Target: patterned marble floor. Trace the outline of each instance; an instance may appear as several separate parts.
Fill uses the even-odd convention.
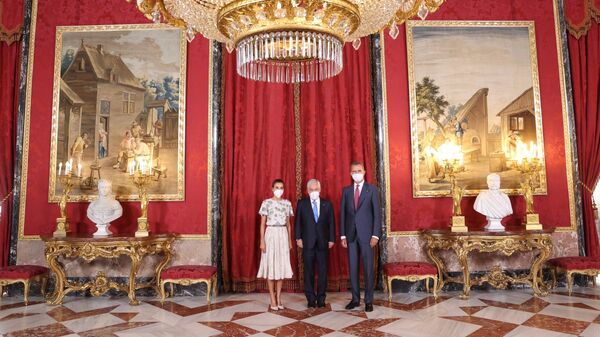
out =
[[[179,297],[166,301],[163,305],[153,298],[144,298],[140,306],[128,306],[126,298],[91,298],[71,297],[61,306],[48,306],[38,298],[32,298],[28,307],[16,298],[2,298],[0,302],[0,333],[4,336],[95,336],[178,336],[325,336],[332,337],[355,336],[373,337],[384,336],[457,336],[524,336],[528,337],[573,336],[600,337],[600,288],[576,288],[572,297],[566,296],[565,289],[558,289],[547,297],[533,298],[529,289],[506,291],[473,291],[470,300],[460,300],[455,293],[445,293],[437,301],[423,293],[397,293],[389,304],[382,293],[377,293],[373,312],[367,313],[357,309],[349,311],[343,309],[351,296],[347,293],[333,293],[328,295],[328,306],[323,309],[307,309],[302,294],[284,294],[286,309],[276,312],[268,311],[268,294],[222,294],[213,305],[206,305],[205,297]]]

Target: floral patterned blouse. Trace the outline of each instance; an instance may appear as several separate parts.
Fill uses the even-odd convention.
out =
[[[271,199],[267,199],[262,202],[259,212],[261,216],[267,216],[267,226],[286,226],[288,222],[288,217],[293,216],[293,211],[292,206],[290,201],[283,199],[278,201]]]

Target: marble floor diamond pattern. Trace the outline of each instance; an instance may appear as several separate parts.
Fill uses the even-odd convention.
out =
[[[203,297],[175,297],[162,303],[154,298],[142,298],[139,306],[129,306],[126,297],[107,298],[69,297],[62,306],[48,306],[39,298],[31,298],[28,307],[18,297],[5,297],[0,300],[0,335],[10,337],[63,336],[105,337],[200,336],[274,336],[381,337],[385,336],[416,337],[478,337],[511,336],[533,337],[566,336],[600,337],[600,289],[588,288],[576,288],[572,296],[567,296],[565,289],[558,289],[545,298],[533,297],[528,289],[505,291],[473,291],[469,300],[460,300],[457,293],[444,293],[437,299],[422,293],[395,293],[391,303],[383,293],[376,293],[373,312],[365,313],[362,308],[349,311],[343,308],[350,298],[350,293],[329,293],[326,308],[307,309],[302,294],[283,294],[285,310],[269,311],[267,294],[227,294],[220,296],[214,303],[207,305]]]

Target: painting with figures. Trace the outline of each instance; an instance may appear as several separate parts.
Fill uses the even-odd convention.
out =
[[[67,26],[57,27],[56,40],[50,164],[49,201],[58,201],[63,191],[59,177],[70,169],[71,174],[79,176],[70,194],[71,200],[87,201],[97,194],[98,178],[112,180],[113,192],[118,200],[138,200],[138,191],[130,177],[131,173],[142,171],[153,176],[152,181],[148,186],[149,198],[156,200],[184,200],[185,94],[186,62],[186,43],[182,30],[161,25],[111,25],[107,26]]]
[[[480,190],[487,189],[486,176],[491,173],[500,174],[502,181],[502,190],[510,194],[519,194],[523,177],[517,167],[524,148],[528,149],[527,153],[541,162],[541,169],[536,178],[536,194],[546,194],[546,181],[540,100],[534,24],[528,21],[500,21],[486,22],[464,21],[408,21],[407,26],[407,45],[409,76],[413,197],[447,196],[450,189],[449,174],[444,169],[445,148],[457,149],[460,169],[456,175],[457,182],[466,195],[476,195]]]

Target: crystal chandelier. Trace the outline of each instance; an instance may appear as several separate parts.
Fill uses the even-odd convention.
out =
[[[156,23],[162,22],[185,29],[188,41],[192,40],[197,33],[225,44],[228,52],[237,51],[237,71],[240,76],[253,80],[277,83],[293,83],[325,80],[340,73],[343,67],[343,44],[351,41],[355,49],[360,48],[360,38],[377,32],[389,26],[391,37],[396,38],[399,33],[397,25],[414,16],[424,19],[429,13],[437,10],[445,0],[136,0],[138,9]]]

